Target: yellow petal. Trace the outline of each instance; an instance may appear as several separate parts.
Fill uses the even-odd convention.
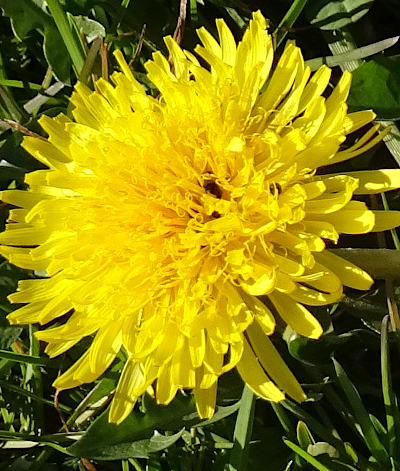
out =
[[[351,234],[361,234],[369,232],[372,230],[375,224],[375,216],[373,211],[366,209],[347,210],[346,207],[334,213],[321,215],[314,213],[310,218],[314,220],[318,218],[320,220],[328,223],[334,226],[335,230],[340,233]]]
[[[118,424],[122,422],[131,412],[139,396],[144,393],[147,387],[143,370],[143,366],[139,363],[129,359],[125,364],[114,395],[109,413],[109,422]]]
[[[324,239],[329,239],[336,243],[339,239],[339,235],[332,224],[324,221],[310,221],[306,220],[308,221],[303,221],[303,224],[306,231],[314,234]]]
[[[34,303],[30,303],[8,314],[7,319],[10,324],[20,325],[27,324],[32,324],[37,322],[43,308],[46,304],[46,302],[38,302]]]
[[[248,335],[251,347],[252,347],[258,359],[266,372],[278,386],[296,401],[301,402],[305,400],[306,396],[300,385],[279,354],[268,337],[263,332],[257,322],[252,323],[246,331]]]
[[[164,41],[172,58],[174,66],[174,71],[175,75],[179,78],[186,78],[186,74],[188,67],[188,61],[185,55],[182,50],[176,42],[171,36],[166,36],[168,37],[164,37]]]
[[[359,129],[367,124],[371,122],[375,119],[376,115],[372,110],[364,110],[348,114],[346,118],[344,123],[346,134],[351,133]]]
[[[274,110],[276,107],[287,94],[291,87],[296,76],[299,57],[298,49],[292,44],[288,43],[279,61],[265,92],[260,95],[257,105],[268,111]]]
[[[202,330],[196,334],[191,334],[188,340],[189,344],[189,350],[191,362],[194,368],[198,367],[202,364],[205,354],[205,347],[206,343],[204,330]]]
[[[322,291],[324,293],[329,294],[341,291],[342,287],[342,283],[340,279],[337,274],[319,263],[315,263],[313,267],[305,272],[303,276],[293,277],[296,282],[306,284],[314,289]],[[319,254],[314,254],[316,258]]]
[[[120,49],[116,49],[113,53],[121,69],[124,74],[129,80],[134,87],[137,92],[144,94],[144,90],[142,85],[136,80],[123,55]]]
[[[345,102],[348,96],[350,89],[352,77],[351,72],[345,71],[340,79],[338,83],[326,101],[328,111],[336,109],[337,105]]]
[[[257,296],[266,294],[273,289],[275,283],[275,279],[276,273],[274,269],[271,269],[271,267],[264,263],[253,262],[253,269],[250,275],[244,279],[239,280],[240,285],[243,290],[249,294]]]
[[[41,193],[36,193],[31,191],[13,190],[5,190],[0,193],[0,199],[4,202],[27,209],[31,208],[41,201],[45,199],[49,199],[51,196]]]
[[[298,113],[300,113],[306,109],[315,99],[321,95],[328,85],[331,74],[331,69],[325,65],[322,65],[313,75],[303,92],[300,101]]]
[[[323,331],[321,326],[317,319],[300,303],[296,302],[287,295],[274,292],[267,295],[284,321],[295,331],[299,334],[310,338],[317,339],[322,335]]]
[[[89,365],[92,372],[102,372],[97,375],[99,375],[104,371],[115,357],[121,348],[122,342],[121,322],[113,322],[99,330],[96,335],[89,350]]]
[[[236,52],[236,43],[232,33],[228,27],[223,19],[217,19],[216,24],[220,40],[221,47],[222,51],[222,59],[227,65],[233,66],[235,62]]]
[[[241,294],[249,309],[252,311],[266,335],[270,335],[274,332],[276,323],[273,315],[266,305],[260,300],[256,297],[247,295],[245,292]]]
[[[100,375],[95,373],[90,370],[88,358],[89,354],[89,351],[87,351],[65,372],[54,381],[53,384],[54,387],[59,390],[69,389],[80,385],[86,382],[93,382]]]
[[[400,211],[380,210],[382,211],[372,211],[375,217],[375,224],[372,230],[374,232],[378,232],[393,229],[400,225]]]
[[[207,367],[209,371],[216,375],[220,375],[222,372],[223,360],[224,356],[223,353],[218,353],[213,346],[210,340],[211,339],[207,339],[206,346],[206,353],[204,363]]]
[[[354,194],[374,194],[391,190],[396,189],[400,187],[400,169],[384,169],[380,170],[376,170],[352,172],[347,172],[345,173],[353,178],[358,179],[359,183],[358,189],[354,190]]]
[[[194,392],[196,402],[197,412],[201,418],[211,418],[214,414],[216,402],[217,386],[217,381],[210,387],[206,389],[202,388],[199,386],[202,380],[201,374],[197,374],[196,382],[196,386]]]
[[[340,279],[343,284],[352,288],[362,290],[366,290],[370,288],[373,283],[373,280],[368,273],[350,262],[326,250],[315,255],[316,259],[321,263],[333,271]]]
[[[185,337],[174,354],[171,361],[171,379],[172,383],[180,388],[194,388],[195,384],[195,371],[190,361],[190,357],[188,345],[188,341]]]
[[[157,403],[166,405],[170,403],[174,398],[178,390],[178,387],[172,383],[171,374],[171,362],[168,362],[160,368],[159,373],[157,380],[156,397]]]
[[[357,180],[346,175],[339,175],[330,177],[324,179],[323,182],[326,187],[326,191],[319,197],[305,202],[305,211],[309,214],[313,213],[326,214],[336,212],[345,206],[351,199],[354,192],[358,186],[358,182]]]
[[[314,306],[320,306],[333,303],[339,301],[343,296],[342,289],[332,292],[327,293],[298,284],[297,285],[296,289],[286,294],[296,301],[303,304]]]
[[[255,356],[253,351],[249,345],[247,340],[243,339],[243,344],[244,348],[242,357],[237,366],[238,371],[243,380],[256,395],[265,399],[275,402],[279,402],[284,400],[285,396],[270,379],[266,374]]]
[[[32,259],[31,254],[31,248],[14,247],[0,246],[0,255],[8,259],[10,263],[17,266],[25,269],[36,270],[45,270],[49,262],[46,260],[42,260],[38,261]]]
[[[237,365],[238,361],[239,362],[243,352],[243,345],[241,341],[230,344],[229,353],[229,361],[223,365],[222,372],[223,373],[224,373],[230,370]]]
[[[388,127],[371,139],[371,138],[379,129],[380,125],[375,125],[361,137],[358,142],[348,149],[336,153],[334,157],[331,158],[329,164],[333,164],[341,162],[355,157],[366,152],[373,147],[383,140],[386,135],[390,132],[390,127]]]
[[[75,339],[77,340],[68,341],[52,342],[47,345],[45,349],[45,353],[50,357],[54,357],[59,355],[65,352],[74,346],[79,340],[80,339]]]
[[[217,57],[221,59],[222,57],[222,50],[220,46],[214,37],[203,27],[202,27],[196,30],[196,32],[204,46],[207,50]]]

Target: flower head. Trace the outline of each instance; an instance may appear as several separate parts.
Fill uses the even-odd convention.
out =
[[[323,96],[330,79],[330,69],[324,65],[312,76],[298,48],[290,41],[272,72],[273,48],[264,17],[257,11],[238,46],[223,20],[217,20],[219,43],[202,27],[198,32],[202,44],[194,50],[209,67],[204,67],[192,53],[182,50],[171,37],[164,38],[174,66],[158,51],[146,65],[149,80],[160,90],[157,98],[145,93],[118,50],[115,55],[122,71],[112,74],[112,83],[99,79],[93,92],[79,82],[72,97],[74,122],[63,115],[41,118],[40,123],[49,136],[47,140],[26,137],[23,147],[49,168],[26,175],[29,191],[4,191],[1,199],[20,208],[11,210],[9,225],[0,236],[1,254],[20,267],[46,271],[48,278],[21,281],[17,292],[9,296],[12,302],[26,304],[8,316],[11,323],[46,323],[69,313],[66,323],[37,333],[37,338],[49,343],[45,351],[51,356],[62,354],[86,336],[94,336],[89,350],[54,383],[59,390],[94,381],[108,368],[122,347],[128,357],[116,390],[109,419],[119,423],[129,414],[137,399],[154,383],[157,402],[170,403],[179,388],[193,388],[200,416],[210,417],[214,410],[218,376],[235,367],[257,396],[280,402],[286,393],[300,402],[306,396],[267,337],[274,332],[276,313],[299,334],[318,339],[323,329],[304,305],[324,305],[341,299],[343,285],[367,290],[373,281],[366,272],[326,250],[325,240],[337,242],[340,233],[357,234],[389,228],[400,223],[399,213],[371,211],[360,201],[352,200],[353,195],[384,191],[400,186],[399,170],[316,175],[316,169],[360,155],[381,139],[375,125],[351,147],[341,147],[347,135],[374,120],[371,110],[348,114],[345,102],[350,88],[350,74],[346,72],[327,99]],[[263,296],[269,307],[256,296]]]

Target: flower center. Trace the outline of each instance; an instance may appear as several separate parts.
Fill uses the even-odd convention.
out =
[[[204,186],[205,190],[213,195],[217,198],[220,199],[222,196],[222,190],[214,180],[206,180]]]

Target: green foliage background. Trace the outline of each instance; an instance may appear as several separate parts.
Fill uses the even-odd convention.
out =
[[[181,393],[170,406],[159,406],[147,395],[120,427],[107,423],[107,407],[124,361],[123,354],[96,384],[86,385],[55,397],[51,384],[60,370],[65,370],[88,347],[85,342],[56,359],[48,359],[33,336],[35,327],[10,327],[4,317],[14,308],[6,300],[21,278],[37,276],[0,260],[0,469],[15,471],[88,470],[157,471],[248,470],[393,471],[400,469],[400,417],[396,395],[399,390],[400,323],[396,303],[400,295],[400,245],[395,232],[364,237],[342,237],[342,252],[379,279],[369,293],[348,290],[342,303],[312,310],[324,326],[324,335],[318,342],[304,338],[281,325],[272,339],[310,397],[302,406],[288,400],[278,405],[256,400],[233,371],[220,379],[217,414],[210,421],[199,420],[191,393]],[[165,52],[162,37],[175,31],[180,8],[179,0],[0,0],[0,189],[24,188],[24,173],[43,167],[18,146],[27,130],[41,134],[37,121],[42,114],[68,113],[68,99],[77,78],[93,87],[93,79],[116,68],[111,51],[121,48],[139,80],[154,94],[153,86],[146,80],[143,65],[157,48]],[[400,47],[396,40],[384,41],[399,34],[400,14],[397,0],[250,0],[188,0],[183,46],[190,50],[196,42],[195,29],[203,25],[215,33],[215,18],[223,17],[239,39],[253,11],[259,9],[270,21],[279,57],[286,39],[295,39],[313,68],[322,63],[334,64],[333,83],[344,69],[353,70],[354,76],[349,102],[350,110],[374,108],[383,126],[391,126],[391,132],[384,142],[364,155],[338,166],[338,170],[398,167],[400,163]],[[373,207],[400,209],[399,192],[392,192],[385,197],[373,197],[367,202]],[[0,203],[0,225],[3,229],[9,208]]]

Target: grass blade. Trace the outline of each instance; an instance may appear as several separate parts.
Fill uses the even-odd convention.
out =
[[[42,90],[42,86],[34,83],[17,80],[10,80],[3,78],[0,77],[0,85],[4,86],[5,87],[18,88],[34,90]]]
[[[85,54],[80,41],[75,35],[66,15],[58,0],[47,0],[47,4],[50,12],[54,20],[71,58],[76,76],[79,77],[85,61]]]
[[[278,48],[281,43],[287,35],[288,31],[293,25],[301,13],[305,6],[308,0],[294,0],[291,6],[283,18],[274,32],[273,36],[275,40],[276,48]]]
[[[304,450],[299,446],[289,440],[285,439],[283,439],[284,442],[286,446],[287,446],[298,455],[310,464],[316,469],[320,471],[331,471],[331,470],[321,463],[314,457]]]
[[[380,441],[371,421],[368,413],[365,408],[360,396],[357,390],[339,363],[334,358],[333,361],[337,378],[342,389],[348,401],[355,419],[358,423],[361,429],[365,443],[373,456],[380,464],[388,464],[389,460],[389,457],[386,450]]]
[[[398,406],[397,399],[392,387],[392,382],[390,364],[390,357],[388,341],[389,317],[387,314],[382,321],[381,338],[381,363],[382,385],[382,389],[386,414],[387,434],[389,445],[389,455],[395,460],[399,460],[400,440],[400,414]]]
[[[190,0],[190,17],[192,22],[196,22],[198,21],[197,4],[197,0]]]
[[[316,70],[324,64],[328,65],[330,67],[336,66],[353,61],[359,60],[376,54],[394,45],[399,40],[399,36],[386,39],[369,45],[354,49],[352,49],[344,53],[330,56],[320,57],[312,59],[306,61],[306,64],[314,71]]]
[[[41,371],[39,365],[29,364],[27,370],[32,369],[32,373],[33,373],[31,381],[32,386],[33,394],[39,398],[43,398],[43,388]],[[44,429],[45,425],[43,404],[40,400],[33,404],[34,410],[34,418],[36,429],[42,433]],[[29,325],[29,342],[30,340],[29,354],[33,356],[39,356],[40,349],[39,342],[36,338],[34,334],[37,330],[37,326]]]
[[[234,443],[230,456],[229,463],[229,471],[247,471],[248,447],[252,432],[254,416],[255,402],[255,397],[252,391],[245,384],[240,403],[240,407],[238,413],[235,426],[233,439]]]
[[[20,387],[12,384],[8,381],[0,379],[0,385],[2,388],[7,389],[19,395],[22,395],[26,397],[30,398],[43,404],[45,404],[53,408],[54,408],[54,401],[46,399],[40,395],[34,393]],[[59,403],[59,408],[65,412],[71,413],[71,408],[63,405]]]
[[[323,425],[310,414],[305,411],[295,403],[287,399],[282,402],[283,407],[290,411],[298,418],[305,422],[310,429],[323,440],[333,445],[337,449],[342,451],[344,450],[344,446],[342,441],[334,436],[331,430],[330,430],[325,426]]]
[[[31,364],[39,366],[44,366],[52,368],[58,369],[60,365],[60,361],[31,355],[15,353],[4,350],[0,350],[0,358],[1,358],[19,363],[27,364]]]
[[[270,404],[286,435],[291,439],[295,439],[296,435],[296,433],[291,421],[281,404],[271,402]]]

